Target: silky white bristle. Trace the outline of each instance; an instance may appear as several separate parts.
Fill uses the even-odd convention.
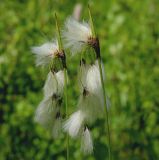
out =
[[[86,44],[87,46],[87,42],[89,38],[90,36],[91,38],[92,32],[91,34],[91,29],[88,23],[83,22],[83,23],[78,22],[78,21],[73,18],[68,18],[66,21],[65,26],[65,30],[63,31],[63,35],[65,42],[65,46],[66,48],[70,48],[70,49],[72,53],[73,54],[77,53],[81,51]]]
[[[100,73],[98,65],[98,63],[96,63],[92,65],[89,69],[87,73],[86,82],[86,87],[88,90],[90,92],[94,94],[100,94],[102,89],[101,79],[100,77]],[[104,68],[102,68],[102,69],[104,73]]]
[[[86,64],[81,64],[80,69],[79,67],[78,80],[81,93],[82,91],[83,93],[83,88],[86,88],[87,86],[87,80],[86,82],[87,78],[88,71],[90,67],[90,65]]]
[[[103,116],[103,111],[104,111],[102,102],[100,98],[99,97],[99,96],[91,94],[92,93],[87,93],[89,94],[85,96],[81,95],[81,96],[78,103],[78,107],[83,113],[84,111],[85,116],[85,120],[90,123],[92,123],[98,118]]]
[[[80,111],[80,110],[72,114],[70,118],[66,121],[63,128],[64,128],[64,131],[68,132],[70,136],[74,138],[77,137],[83,124],[84,118],[85,117],[82,111]]]
[[[90,93],[95,94],[97,95],[101,93],[102,88],[100,74],[98,63],[96,60],[95,64],[91,65],[87,64],[83,64],[80,66],[78,78],[79,82],[80,89],[83,90],[83,88],[86,88]],[[104,69],[102,65],[102,70],[104,76]]]
[[[46,127],[46,128],[51,126],[54,120],[55,108],[55,102],[51,100],[53,99],[51,98],[46,98],[42,100],[36,110],[34,120],[38,123],[45,127]]]
[[[104,100],[100,76],[99,65],[98,67],[98,63],[96,60],[95,64],[91,65],[87,64],[81,64],[78,78],[80,83],[80,87],[82,94],[79,100],[78,106],[80,110],[82,110],[86,115],[86,119],[89,123],[93,123],[97,118],[101,117],[104,110]],[[85,94],[87,95],[83,95],[83,93],[84,89],[86,93]],[[102,66],[102,70],[104,73],[104,70]]]
[[[83,132],[81,139],[81,149],[84,154],[91,154],[93,151],[93,143],[92,139],[91,134],[87,127],[86,127]]]
[[[54,94],[58,95],[62,95],[63,94],[64,82],[64,71],[61,70],[56,73],[52,73],[51,70],[48,74],[44,87],[44,95],[45,97],[49,97],[53,95]]]
[[[58,45],[56,41],[55,43],[53,42],[48,42],[46,43],[45,43],[40,46],[36,46],[31,48],[31,51],[35,54],[36,58],[36,66],[44,66],[48,65],[51,61],[51,59],[55,56],[56,52],[60,49],[58,49]]]

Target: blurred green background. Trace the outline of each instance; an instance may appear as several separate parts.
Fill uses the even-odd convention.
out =
[[[159,160],[159,92],[158,88],[159,80],[159,0],[95,0],[90,2],[93,14],[96,29],[100,38],[102,55],[107,76],[106,88],[111,100],[110,118],[111,130],[112,154],[114,160]],[[34,57],[30,51],[30,46],[39,45],[52,39],[55,34],[55,29],[54,12],[56,11],[62,26],[66,18],[71,15],[74,7],[77,2],[83,3],[83,11],[81,17],[88,20],[87,1],[65,0],[0,0],[0,160],[64,160],[66,155],[65,144],[65,136],[63,133],[58,140],[53,140],[49,132],[33,121],[34,112],[42,97],[42,88],[47,74],[46,70],[35,67],[34,61]],[[71,160],[103,160],[108,156],[107,152],[106,137],[103,120],[98,120],[92,129],[94,141],[94,154],[91,156],[83,156],[80,151],[80,140],[70,140],[70,152]],[[70,81],[69,86],[69,112],[71,113],[76,110],[76,105],[79,93],[77,86],[77,79],[76,79],[78,64],[78,57],[68,57],[68,61],[69,77]]]

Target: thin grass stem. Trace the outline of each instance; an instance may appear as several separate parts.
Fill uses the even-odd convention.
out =
[[[106,101],[106,93],[104,83],[103,73],[102,70],[101,60],[102,59],[98,58],[98,63],[100,72],[100,76],[102,85],[103,92],[104,104],[105,107],[104,108],[106,116],[106,123],[108,135],[108,148],[109,160],[111,160],[111,147],[110,132],[109,120],[108,107]]]
[[[64,72],[65,86],[65,93],[64,91],[65,95],[65,106],[66,118],[68,118],[68,98],[67,85],[67,70],[68,69],[64,68]],[[69,137],[68,132],[66,136],[67,146],[67,160],[69,160]]]
[[[64,67],[64,90],[65,104],[65,110],[66,118],[68,118],[68,99],[67,84],[67,69],[68,68]],[[58,32],[57,36],[59,48],[59,50],[63,50],[63,47],[62,43],[60,29],[59,24],[57,19],[57,15],[55,12],[55,18],[56,24],[57,34]],[[69,136],[67,132],[66,139],[66,153],[67,151],[66,155],[66,159],[69,160]],[[65,60],[66,62],[66,59]]]
[[[98,63],[100,72],[100,76],[102,87],[103,93],[104,103],[104,107],[106,118],[106,126],[108,134],[108,148],[109,160],[111,160],[111,146],[110,133],[109,118],[108,110],[107,106],[108,108],[106,101],[106,93],[104,83],[103,73],[102,70],[101,59],[102,58],[98,57]],[[89,14],[90,24],[93,36],[96,38],[96,33],[94,28],[93,19],[91,13],[90,7],[88,4],[88,10]]]

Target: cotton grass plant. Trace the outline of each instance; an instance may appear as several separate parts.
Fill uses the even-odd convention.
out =
[[[36,65],[39,66],[45,66],[49,64],[50,64],[50,70],[47,76],[47,78],[45,82],[43,90],[44,96],[43,100],[40,103],[36,111],[35,116],[35,121],[39,123],[45,127],[51,130],[54,138],[55,138],[60,134],[58,134],[61,129],[61,106],[63,98],[64,82],[64,73],[63,69],[61,69],[57,70],[53,63],[54,60],[56,59],[60,60],[61,59],[60,55],[60,51],[58,43],[53,43],[51,44],[56,48],[50,48],[50,45],[45,45],[50,43],[51,42],[44,44],[41,46],[32,48],[32,52],[36,54]],[[50,57],[50,59],[47,58]]]
[[[41,66],[45,67],[49,66],[49,72],[46,79],[43,90],[44,96],[43,100],[40,103],[36,110],[34,120],[43,126],[51,131],[52,133],[53,138],[57,138],[62,130],[62,117],[61,108],[64,100],[65,98],[65,109],[66,119],[68,114],[67,101],[67,73],[66,58],[64,50],[62,46],[61,36],[56,14],[55,12],[55,17],[57,33],[57,38],[58,39],[53,42],[47,42],[43,44],[40,46],[32,47],[31,49],[34,54],[35,54],[36,61],[36,66]],[[67,159],[69,159],[69,138],[67,135]]]
[[[62,33],[62,39],[61,38],[60,29],[58,23],[56,13],[55,16],[57,32],[57,39],[52,42],[48,42],[40,46],[32,48],[32,52],[35,54],[36,60],[36,66],[41,66],[45,67],[49,65],[50,69],[43,90],[44,94],[44,98],[40,103],[36,111],[35,116],[35,121],[39,123],[45,127],[51,130],[53,137],[56,138],[60,133],[62,128],[67,134],[66,138],[67,146],[67,160],[69,159],[69,136],[75,139],[81,139],[81,151],[85,154],[91,154],[94,148],[93,145],[93,138],[91,132],[91,127],[97,119],[105,117],[106,123],[106,129],[108,133],[108,146],[109,160],[111,159],[110,131],[109,126],[108,108],[109,108],[104,84],[105,76],[104,72],[104,68],[101,61],[100,46],[98,37],[95,32],[92,18],[89,6],[88,5],[89,17],[89,23],[85,22],[80,22],[72,17],[67,18],[64,29]],[[64,47],[65,48],[70,50],[73,57],[80,53],[78,76],[78,86],[80,90],[80,93],[77,104],[76,111],[68,117],[67,86],[67,77],[66,56],[64,51]],[[61,108],[65,99],[65,109],[66,119],[64,123],[62,123]],[[62,67],[56,67],[57,63],[61,64]],[[63,49],[62,41],[63,39],[64,45]]]
[[[65,42],[65,47],[70,49],[72,55],[81,54],[80,73],[79,80],[81,84],[81,94],[79,97],[78,107],[78,111],[72,114],[69,120],[67,120],[64,126],[64,130],[68,132],[72,137],[81,137],[81,148],[84,153],[89,154],[93,152],[93,144],[90,131],[87,127],[102,115],[103,111],[105,111],[106,119],[106,126],[108,133],[108,137],[109,159],[111,159],[110,138],[109,120],[107,108],[108,109],[106,98],[107,100],[104,84],[104,70],[102,67],[99,40],[96,34],[94,29],[93,22],[89,6],[88,7],[90,23],[83,22],[79,22],[72,18],[72,17],[67,19],[65,25],[65,29],[63,33],[63,37]],[[92,63],[88,64],[85,60],[85,54],[90,55],[90,50],[93,49],[96,57]],[[83,144],[83,139],[85,140]]]

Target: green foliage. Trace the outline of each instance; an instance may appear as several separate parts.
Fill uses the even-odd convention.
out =
[[[106,86],[108,94],[111,98],[110,120],[111,128],[112,154],[114,160],[155,160],[159,159],[159,98],[159,94],[157,86],[159,83],[159,21],[159,0],[142,0],[138,1],[130,0],[104,0],[98,1],[90,1],[96,29],[99,36],[101,44],[102,57],[104,62],[107,76],[107,81]],[[41,44],[49,39],[51,40],[55,33],[54,11],[58,12],[58,17],[62,25],[64,21],[72,12],[73,8],[77,1],[61,0],[26,0],[28,1],[20,0],[13,1],[5,0],[1,0],[0,3],[0,91],[0,160],[29,160],[33,159],[38,160],[46,159],[64,160],[66,153],[65,134],[62,134],[60,138],[56,140],[51,139],[51,134],[39,125],[35,123],[33,119],[35,110],[42,97],[42,89],[46,75],[46,70],[36,68],[34,64],[34,57],[30,51],[30,47],[34,45]],[[94,148],[94,155],[86,157],[81,154],[80,149],[80,142],[77,140],[71,140],[70,145],[70,150],[71,160],[91,160],[95,159],[100,160],[106,159],[109,155],[106,151],[107,143],[103,120],[98,120],[93,128]],[[76,110],[76,105],[79,92],[77,86],[77,79],[76,79],[79,57],[68,57],[69,81],[68,97],[69,109],[69,114]],[[84,11],[82,16],[86,19],[88,18],[87,3],[83,0]]]

